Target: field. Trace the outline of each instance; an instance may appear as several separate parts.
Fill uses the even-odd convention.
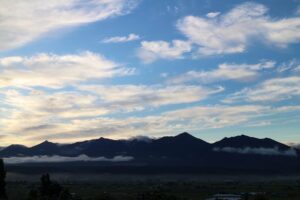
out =
[[[112,174],[84,174],[54,173],[51,177],[69,190],[73,194],[87,200],[92,200],[96,197],[104,194],[108,194],[118,200],[130,200],[135,199],[142,194],[157,192],[168,194],[183,200],[203,200],[213,194],[222,192],[227,193],[248,193],[253,192],[260,193],[264,193],[267,198],[271,200],[300,200],[300,176],[280,176],[270,175],[266,176],[244,175],[179,175],[132,175],[120,174],[116,175]],[[7,191],[10,200],[25,200],[31,188],[38,187],[39,175],[32,175],[12,174],[8,173],[8,178]]]

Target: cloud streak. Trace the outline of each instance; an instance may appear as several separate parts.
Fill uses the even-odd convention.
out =
[[[265,81],[252,88],[246,88],[231,95],[229,95],[229,97],[224,100],[224,102],[229,103],[237,102],[241,101],[252,102],[270,102],[268,101],[276,102],[285,100],[300,96],[300,77],[296,76],[292,76],[288,77],[278,78],[273,78]]]
[[[190,43],[185,41],[179,40],[173,40],[171,43],[163,41],[143,41],[141,42],[141,46],[138,52],[138,56],[146,63],[150,63],[158,59],[167,59],[171,60],[175,59],[179,59],[183,58],[183,54],[184,54],[191,51],[192,47]]]
[[[100,157],[87,157],[89,156],[83,154],[76,157],[68,157],[55,155],[51,156],[41,156],[21,157],[4,157],[3,159],[6,164],[13,164],[32,163],[49,163],[68,162],[94,162],[98,161],[109,162],[127,162],[132,160],[135,158],[128,156],[116,156],[112,158]]]
[[[259,76],[259,71],[274,68],[276,62],[272,61],[264,61],[256,64],[246,64],[224,63],[219,65],[218,68],[210,71],[190,71],[181,75],[171,78],[167,81],[170,83],[176,83],[174,84],[189,82],[194,82],[194,81],[202,83],[209,83],[217,81],[233,80],[242,81],[252,80]]]
[[[211,88],[199,86],[189,85],[163,86],[165,85],[115,85],[111,86],[93,85],[82,85],[78,88],[83,91],[87,91],[99,95],[101,100],[107,105],[112,105],[116,107],[124,108],[124,110],[142,110],[148,107],[159,107],[165,105],[183,104],[201,101],[207,98],[211,95],[224,91],[224,88],[220,87],[216,88]]]
[[[55,0],[51,1],[43,0],[33,0],[29,1],[17,0],[13,3],[5,1],[0,1],[0,28],[1,32],[0,37],[0,51],[9,50],[26,44],[50,32],[58,29],[71,27],[93,22],[104,20],[111,17],[127,14],[128,13],[137,6],[138,1],[134,0],[88,0],[83,2],[76,0]]]
[[[219,148],[215,147],[217,148],[212,149],[217,152],[237,153],[240,154],[256,154],[260,155],[279,156],[284,156],[297,157],[297,152],[293,149],[292,148],[288,150],[282,151],[277,148],[278,147],[270,148],[253,148],[249,147],[239,148],[227,147]]]
[[[73,54],[61,55],[42,53],[29,57],[6,57],[0,58],[0,67],[2,67],[0,77],[0,86],[5,87],[9,86],[20,87],[25,87],[40,86],[44,87],[57,88],[93,79],[99,79],[110,78],[116,76],[121,76],[132,75],[135,69],[123,67],[116,63],[105,58],[101,55],[93,52],[86,51],[78,54]]]
[[[102,40],[102,43],[123,43],[133,41],[139,40],[140,38],[140,36],[132,33],[127,36],[119,36],[106,38]]]
[[[128,113],[148,109],[156,109],[162,106],[186,104],[198,102],[208,98],[211,95],[222,92],[224,88],[208,88],[199,86],[179,85],[174,86],[154,85],[81,85],[77,85],[77,89],[69,91],[61,90],[51,90],[25,89],[2,89],[0,93],[2,96],[0,103],[5,109],[4,111],[5,115],[0,115],[0,124],[2,131],[10,135],[29,136],[33,134],[39,137],[40,134],[46,134],[50,137],[60,132],[70,135],[77,132],[92,137],[95,133],[116,134],[118,129],[120,133],[130,129],[139,129],[141,125],[135,125],[131,128],[129,124],[123,124],[121,119],[108,118],[107,115]],[[92,124],[96,120],[100,124]],[[118,127],[123,127],[123,130]]]

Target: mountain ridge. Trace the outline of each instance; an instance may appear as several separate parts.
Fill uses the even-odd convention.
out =
[[[210,148],[224,148],[228,147],[233,148],[278,148],[278,150],[283,151],[293,148],[292,147],[269,138],[257,138],[244,135],[240,135],[229,137],[225,137],[222,139],[213,143],[209,143],[186,132],[184,132],[174,136],[165,136],[158,138],[149,138],[149,140],[137,139],[138,138],[130,139],[117,139],[117,140],[101,137],[94,139],[75,142],[76,143],[64,144],[54,143],[47,140],[30,147],[18,144],[13,144],[0,150],[0,156],[36,155],[54,155],[75,156],[81,154],[85,154],[91,156],[110,156],[110,157],[119,153],[121,154],[127,151],[127,153],[136,154],[136,151],[142,150],[147,151],[147,147],[149,152],[155,155],[161,154],[163,152],[170,155],[176,153],[184,157],[184,153],[188,152],[188,154],[198,153],[202,151],[206,151]],[[176,146],[176,149],[171,147]]]
[[[147,136],[134,136],[127,139],[113,139],[102,137],[103,136],[100,137],[87,140],[78,141],[71,143],[60,143],[52,142],[48,140],[45,140],[39,143],[32,146],[28,146],[21,144],[12,144],[8,146],[2,146],[1,148],[4,149],[10,146],[23,146],[29,148],[30,148],[46,143],[56,144],[60,146],[68,145],[78,143],[94,141],[98,140],[102,140],[121,141],[125,141],[140,140],[137,138],[142,137],[144,137],[152,140],[156,140],[167,137],[174,138],[183,136],[184,137],[188,137],[204,141],[205,142],[207,142],[187,132],[183,132],[176,135],[164,136],[155,138],[151,138]],[[258,138],[250,136],[243,134],[238,135],[229,137],[225,137],[217,141],[211,143],[209,144],[213,144],[222,140],[226,139],[230,139],[238,137],[244,137],[253,138],[261,140],[267,139],[275,141],[279,143],[281,143],[277,141],[267,137],[263,138]],[[288,146],[292,147],[292,145],[285,145]]]
[[[181,168],[185,172],[192,168],[195,169],[210,169],[235,170],[269,170],[280,171],[291,170],[300,171],[300,150],[291,147],[276,141],[269,138],[260,139],[244,135],[240,135],[223,139],[214,143],[209,143],[188,133],[184,132],[174,136],[167,136],[159,138],[143,139],[114,140],[100,137],[96,139],[81,141],[69,144],[62,144],[45,141],[39,144],[29,147],[18,145],[11,145],[0,151],[0,157],[13,160],[23,159],[28,160],[39,159],[39,155],[47,164],[44,165],[48,166],[47,159],[53,156],[61,162],[69,162],[68,166],[76,165],[107,166],[119,166],[120,168],[134,166],[138,169],[143,166],[149,169],[156,168]],[[88,160],[80,162],[77,158],[83,157]],[[67,160],[75,160],[75,162],[71,162]]]

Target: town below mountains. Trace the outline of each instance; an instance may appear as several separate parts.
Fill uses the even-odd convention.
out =
[[[46,141],[37,145],[32,147],[28,147],[21,145],[11,145],[1,150],[0,155],[4,160],[5,163],[13,168],[19,166],[53,166],[62,168],[68,166],[67,168],[88,166],[98,170],[110,170],[115,169],[121,171],[125,169],[136,171],[141,170],[167,172],[200,172],[219,171],[223,172],[232,171],[278,172],[285,173],[289,173],[300,172],[300,150],[268,138],[260,139],[243,135],[223,139],[214,143],[209,143],[193,136],[186,132],[175,136],[168,136],[155,139],[144,137],[138,137],[127,140],[115,140],[102,138],[67,144],[59,144]]]

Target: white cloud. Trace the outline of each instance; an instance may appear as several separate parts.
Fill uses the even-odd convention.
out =
[[[258,102],[262,101],[267,102],[273,101],[272,102],[280,101],[300,96],[300,77],[296,76],[291,76],[289,77],[280,78],[276,78],[270,79],[265,81],[253,88],[246,88],[242,90],[231,95],[226,99],[223,101],[229,103],[239,101]]]
[[[127,115],[119,117],[114,115],[72,118],[68,119],[60,116],[60,114],[49,114],[45,116],[34,115],[28,111],[19,116],[8,116],[8,119],[0,121],[1,130],[8,134],[6,141],[19,141],[24,144],[31,144],[41,140],[50,139],[56,142],[75,142],[79,140],[92,139],[100,136],[104,136],[117,139],[124,138],[129,138],[133,136],[140,135],[151,134],[151,136],[158,136],[185,131],[189,131],[193,132],[201,130],[238,126],[247,127],[260,121],[262,117],[275,115],[279,113],[286,113],[293,112],[293,108],[272,108],[268,106],[254,105],[234,105],[230,106],[220,105],[210,105],[206,106],[193,106],[164,112],[160,112],[156,114],[137,116]],[[270,125],[269,123],[264,125]]]
[[[163,116],[170,120],[174,122],[181,122],[185,121],[189,124],[186,126],[196,130],[196,129],[211,128],[220,128],[228,126],[231,126],[247,122],[251,119],[257,117],[266,112],[270,112],[270,108],[266,106],[253,105],[231,106],[216,105],[212,106],[200,106],[177,110],[168,112],[163,114]]]
[[[216,81],[229,80],[237,80],[242,81],[251,80],[260,75],[259,71],[262,70],[267,69],[274,68],[276,62],[272,61],[264,61],[256,64],[239,64],[231,63],[233,64],[226,63],[220,64],[218,68],[210,71],[190,71],[184,74],[169,79],[168,82],[173,83],[180,83],[196,81],[198,82],[207,83]]]
[[[214,18],[218,16],[219,14],[220,16],[220,12],[210,12],[205,15],[209,18]]]
[[[76,0],[32,0],[28,1],[20,0],[15,0],[13,3],[8,1],[0,1],[0,28],[1,32],[0,37],[0,51],[7,50],[21,46],[50,32],[51,31],[61,28],[70,27],[106,19],[112,17],[129,13],[137,4],[137,0],[87,0],[83,2]]]
[[[101,55],[87,51],[79,54],[59,55],[42,53],[31,57],[8,57],[0,58],[0,67],[5,67],[0,70],[0,86],[4,87],[6,86],[23,87],[42,86],[46,87],[57,88],[91,79],[99,79],[108,78],[116,76],[121,76],[133,74],[133,69],[121,67],[120,65],[106,59]]]
[[[86,127],[76,124],[76,120],[97,118],[117,113],[125,113],[147,109],[156,109],[161,106],[168,105],[187,104],[201,101],[216,93],[223,91],[223,88],[206,88],[198,86],[186,86],[182,85],[174,86],[152,85],[117,85],[113,86],[93,85],[78,85],[78,90],[67,91],[22,89],[2,89],[0,93],[2,97],[0,102],[1,106],[5,108],[3,116],[0,112],[0,126],[2,131],[13,137],[19,134],[19,138],[31,136],[33,134],[38,137],[42,134],[52,135],[60,132],[65,133],[73,133],[78,131],[82,133],[87,129],[92,129],[101,132],[107,130],[106,134],[114,133],[117,128],[117,122],[110,124],[111,120],[99,123],[104,125],[100,127],[96,124],[91,124]],[[86,132],[86,136],[93,135],[93,131]],[[103,130],[99,131],[98,127]],[[123,131],[126,130],[126,125]]]
[[[278,156],[286,156],[297,157],[297,152],[293,149],[292,148],[287,150],[282,151],[277,148],[279,147],[269,148],[261,148],[263,147],[258,148],[254,148],[248,147],[242,148],[224,147],[222,148],[215,148],[212,150],[219,152],[235,153],[244,154],[257,154],[261,155]]]
[[[76,157],[68,157],[55,155],[51,156],[45,156],[47,155],[41,156],[21,157],[4,157],[3,159],[6,164],[12,164],[31,163],[48,163],[67,162],[93,162],[97,161],[112,162],[125,162],[133,160],[135,158],[128,156],[116,156],[112,158],[100,157],[87,157],[89,156],[83,154]]]
[[[17,64],[23,61],[23,58],[19,56],[10,56],[12,57],[8,57],[0,58],[0,66],[3,67],[9,67],[15,64]]]
[[[103,102],[113,106],[114,107],[119,107],[119,109],[130,110],[140,110],[146,107],[158,107],[163,105],[167,105],[189,103],[200,101],[207,98],[209,96],[216,93],[222,92],[225,88],[206,88],[199,86],[180,85],[174,86],[150,85],[118,85],[112,86],[90,85],[81,85],[79,89],[90,92],[98,94],[100,98]]]
[[[97,104],[97,99],[95,96],[76,92],[66,91],[62,92],[50,93],[35,90],[31,91],[21,90],[10,90],[2,92],[3,98],[0,102],[2,106],[6,108],[5,115],[0,116],[0,126],[2,131],[13,136],[19,135],[20,136],[43,133],[48,133],[50,134],[58,130],[65,131],[69,130],[68,121],[75,118],[94,117],[106,114],[110,112],[109,108],[104,107]]]
[[[277,72],[281,73],[284,72],[292,70],[297,71],[297,68],[300,68],[300,64],[298,60],[297,59],[293,59],[287,62],[282,63],[277,69]]]
[[[178,21],[177,27],[190,41],[200,46],[199,47],[197,54],[202,55],[227,54],[244,52],[253,37],[277,46],[284,47],[292,43],[296,43],[300,41],[300,18],[271,19],[270,17],[266,15],[268,10],[264,5],[255,3],[244,3],[234,8],[227,13],[219,16],[217,18],[209,19],[193,16],[188,16]]]
[[[222,14],[216,13],[208,13],[206,17],[188,16],[178,20],[176,27],[187,39],[185,42],[181,40],[181,43],[185,43],[189,45],[184,48],[180,45],[173,45],[171,49],[173,53],[170,55],[165,55],[164,52],[168,52],[170,44],[164,41],[148,41],[145,43],[142,42],[140,49],[144,54],[139,54],[140,58],[147,62],[155,61],[157,59],[178,59],[183,57],[183,54],[192,53],[194,58],[201,56],[232,54],[245,52],[250,45],[252,41],[265,43],[282,48],[286,47],[290,44],[297,43],[300,41],[300,17],[288,17],[281,19],[277,19],[271,18],[268,14],[268,8],[261,4],[250,2],[249,2],[238,5],[226,13]]]
[[[148,137],[149,136],[137,135],[139,136],[134,136],[130,138],[129,137],[127,141],[140,141],[148,143],[151,143],[152,142],[154,138]]]
[[[140,49],[138,51],[138,56],[146,63],[150,63],[158,59],[178,59],[183,58],[183,54],[191,51],[191,45],[189,42],[178,40],[174,40],[170,43],[163,41],[143,41],[142,40]]]
[[[140,36],[132,33],[127,36],[118,36],[114,37],[106,38],[103,40],[101,41],[104,43],[121,43],[133,41],[141,39],[140,38]]]
[[[298,66],[293,70],[296,72],[300,72],[300,65]]]
[[[151,133],[152,136],[159,136],[172,133],[176,133],[182,131],[198,131],[204,129],[210,129],[226,127],[237,125],[246,124],[252,120],[266,113],[270,113],[271,111],[270,107],[252,105],[254,106],[226,106],[217,105],[213,106],[198,106],[175,110],[161,113],[157,115],[151,115],[139,117],[116,118],[104,117],[99,117],[91,119],[76,119],[72,120],[66,124],[69,130],[59,129],[51,134],[43,132],[44,136],[27,136],[31,142],[45,137],[49,139],[68,141],[75,138],[78,140],[78,138],[88,138],[99,137],[99,135],[109,136],[111,138],[128,138],[137,135],[143,135]]]

